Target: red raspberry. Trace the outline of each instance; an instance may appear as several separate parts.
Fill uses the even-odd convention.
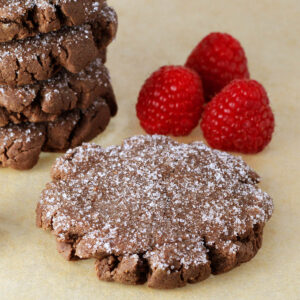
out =
[[[189,57],[186,63],[186,66],[197,71],[201,78],[203,83],[204,93],[206,101],[210,100],[228,84],[234,79],[249,78],[249,74],[246,55],[240,43],[230,35],[225,33],[212,33],[207,36],[198,44]]]
[[[256,153],[261,151],[270,143],[274,129],[274,116],[271,108],[269,105],[269,100],[266,92],[262,85],[253,80],[244,80],[240,79],[232,82],[227,86],[208,103],[203,114],[201,125],[205,138],[210,145],[215,148],[228,151],[236,151],[244,153]]]
[[[137,113],[141,126],[150,134],[170,134],[175,136],[186,135],[190,133],[197,125],[201,116],[203,109],[204,100],[201,80],[198,74],[192,70],[181,66],[164,66],[150,76],[146,81],[141,89],[136,107]]]

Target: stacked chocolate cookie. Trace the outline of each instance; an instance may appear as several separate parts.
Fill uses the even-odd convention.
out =
[[[49,151],[60,152],[78,145],[93,138],[105,129],[111,117],[117,113],[117,107],[108,72],[104,64],[106,60],[106,49],[115,36],[117,29],[117,17],[115,11],[103,0],[0,0],[0,162],[0,166],[18,169],[31,169],[36,163],[41,151]]]

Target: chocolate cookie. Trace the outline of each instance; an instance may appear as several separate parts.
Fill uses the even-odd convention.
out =
[[[48,183],[37,206],[37,226],[51,230],[56,237],[59,251],[68,259],[97,257],[96,268],[99,279],[130,284],[146,283],[152,288],[174,288],[203,280],[210,275],[225,272],[254,257],[261,245],[264,225],[271,216],[273,208],[272,199],[258,188],[259,176],[239,158],[226,153],[210,149],[202,143],[182,144],[162,136],[137,136],[124,141],[121,146],[114,146],[104,149],[99,146],[87,144],[69,151],[57,160],[52,170],[52,182]]]
[[[48,0],[14,0],[6,1],[2,0],[0,3],[0,42],[6,42],[17,39],[22,39],[42,33],[46,33],[59,30],[64,26],[75,26],[93,22],[97,19],[102,7],[105,2],[104,0],[56,0],[52,1]]]
[[[112,39],[116,33],[117,20],[113,17],[113,13],[110,14],[106,11],[113,11],[110,7],[104,6],[105,14],[99,17],[99,22],[92,25],[85,25],[69,28],[65,28],[59,31],[33,37],[25,40],[6,43],[0,45],[0,84],[14,86],[18,86],[35,83],[35,82],[49,79],[63,67],[70,72],[74,73],[78,73],[99,56],[99,50],[103,50]]]
[[[20,126],[16,125],[12,125],[4,128],[0,128],[0,167],[9,167],[22,170],[29,169],[31,168],[37,163],[42,146],[45,141],[45,129],[43,125],[39,124],[28,124]]]
[[[43,123],[24,123],[17,125],[13,124],[0,128],[0,166],[23,170],[32,168],[37,163],[39,155],[41,151],[50,151],[61,152],[73,147],[77,146],[84,142],[91,140],[104,130],[109,122],[110,118],[110,110],[105,100],[101,99],[94,102],[89,108],[82,110],[78,109],[62,114],[55,122]]]
[[[63,71],[54,78],[44,82],[40,82],[34,85],[20,87],[0,86],[0,126],[5,126],[11,122],[17,124],[23,122],[39,122],[54,121],[65,111],[72,110],[76,108],[85,109],[89,107],[95,100],[101,97],[105,99],[110,108],[112,116],[116,115],[117,107],[107,68],[103,64],[101,59],[97,59],[86,68],[78,74],[74,74]]]
[[[46,130],[46,141],[42,148],[43,151],[52,152],[63,152],[70,148],[75,147],[96,137],[100,133],[104,131],[108,124],[111,116],[109,108],[105,100],[100,98],[99,100],[95,101],[89,108],[80,110],[81,109],[76,109],[70,112],[66,112],[59,117],[56,121],[52,122],[44,123]]]

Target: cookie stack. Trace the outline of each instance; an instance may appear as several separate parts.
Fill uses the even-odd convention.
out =
[[[92,139],[105,129],[111,117],[117,113],[117,107],[108,72],[104,64],[106,60],[106,48],[115,37],[117,29],[117,17],[115,11],[103,0],[2,0],[0,4],[0,135],[0,166],[18,169],[30,169],[36,164],[41,151],[61,152]]]

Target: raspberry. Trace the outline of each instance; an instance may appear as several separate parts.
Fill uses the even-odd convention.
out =
[[[239,79],[232,82],[227,86],[208,103],[203,114],[201,125],[205,138],[210,145],[215,148],[227,151],[236,151],[244,153],[256,153],[261,151],[270,143],[274,129],[274,116],[271,108],[269,105],[269,100],[266,92],[262,85],[253,80],[247,80]]]
[[[207,36],[198,44],[189,57],[186,63],[186,67],[192,68],[199,74],[202,79],[205,99],[208,101],[212,99],[214,95],[221,91],[225,86],[235,79],[249,78],[249,74],[246,55],[240,43],[230,35],[225,33],[212,33]]]
[[[164,66],[152,74],[146,81],[141,89],[136,107],[138,117],[141,125],[148,134],[158,134],[180,136],[189,134],[197,125],[201,116],[203,109],[204,100],[201,80],[198,74],[192,70],[181,66]]]

